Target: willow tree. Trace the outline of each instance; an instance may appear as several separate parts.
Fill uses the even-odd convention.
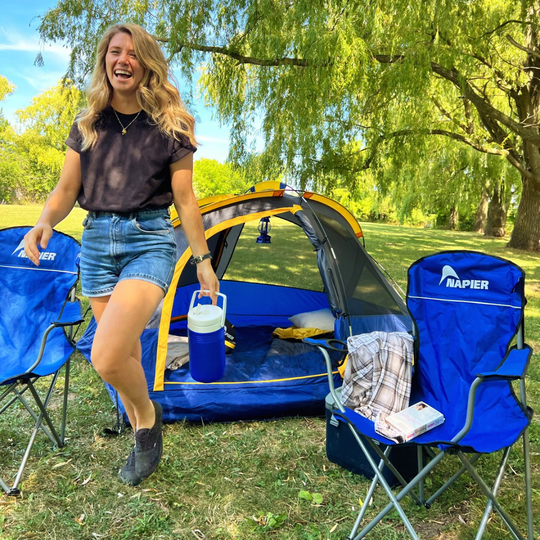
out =
[[[538,127],[540,50],[540,2],[536,0],[382,0],[370,2],[351,0],[97,0],[62,0],[44,15],[39,29],[43,41],[62,40],[72,48],[71,76],[83,80],[90,69],[97,37],[113,22],[129,20],[143,25],[160,40],[170,60],[190,81],[197,66],[205,66],[199,82],[208,101],[215,105],[220,119],[232,127],[231,157],[238,161],[245,157],[252,131],[257,128],[265,139],[265,159],[275,167],[276,163],[305,183],[313,171],[339,167],[353,179],[356,172],[376,166],[379,152],[393,150],[410,137],[446,137],[481,152],[498,155],[515,167],[521,176],[522,194],[509,246],[529,250],[539,250],[540,226],[540,135]],[[414,145],[409,153],[401,158],[415,161]]]
[[[82,92],[67,81],[60,81],[57,85],[35,96],[27,107],[16,112],[19,123],[19,132],[14,140],[14,151],[17,155],[18,159],[24,163],[22,172],[15,180],[17,187],[18,200],[22,200],[40,202],[44,200],[57,183],[65,157],[66,146],[65,142],[74,119],[83,106],[85,100]]]
[[[8,202],[12,202],[17,178],[20,172],[20,167],[16,155],[13,151],[13,142],[16,137],[16,134],[12,127],[4,116],[0,107],[0,203]],[[0,74],[0,103],[15,90],[15,86],[6,78]]]

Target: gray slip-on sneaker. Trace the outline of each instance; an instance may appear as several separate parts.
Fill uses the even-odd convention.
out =
[[[135,486],[139,484],[142,480],[135,472],[135,445],[131,451],[128,457],[124,466],[120,470],[118,474],[121,481],[125,484]]]
[[[137,430],[135,436],[136,440],[135,451],[135,466],[134,471],[137,478],[144,479],[151,475],[157,467],[161,458],[163,448],[162,433],[162,418],[163,414],[161,405],[152,400],[155,410],[155,422],[153,427],[149,429],[141,429]]]

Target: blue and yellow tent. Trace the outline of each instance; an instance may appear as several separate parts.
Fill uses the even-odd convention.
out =
[[[175,371],[165,368],[170,336],[186,336],[186,318],[192,293],[199,288],[195,267],[188,263],[191,253],[180,221],[173,215],[178,252],[178,259],[171,287],[154,319],[159,322],[142,334],[143,362],[152,398],[162,404],[166,421],[189,420],[222,421],[324,413],[324,400],[329,390],[324,366],[318,351],[299,341],[281,340],[273,334],[274,329],[292,327],[289,316],[328,308],[334,316],[334,337],[344,339],[350,335],[377,330],[390,331],[409,331],[411,323],[405,304],[364,249],[362,231],[357,221],[347,209],[327,197],[306,191],[301,192],[278,182],[262,182],[245,194],[209,197],[199,201],[205,232],[221,291],[227,296],[227,319],[234,325],[237,335],[237,346],[227,357],[227,367],[223,379],[215,383],[198,383],[190,377],[188,363]],[[301,288],[231,280],[227,278],[227,270],[246,224],[267,217],[286,221],[300,227],[316,253],[316,262],[322,281],[322,290],[308,290]],[[77,346],[88,359],[96,325],[92,322]],[[253,242],[250,257],[256,266],[258,246]]]

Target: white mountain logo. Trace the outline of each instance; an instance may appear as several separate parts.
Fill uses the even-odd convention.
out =
[[[24,248],[24,239],[22,239],[18,246],[16,248],[13,252],[12,255],[15,255],[16,252]]]
[[[16,255],[17,257],[24,258],[28,258],[24,250],[24,237],[12,253],[12,255]],[[58,253],[52,252],[41,251],[39,258],[41,260],[46,260],[53,261]]]
[[[472,289],[487,290],[489,289],[489,280],[461,280],[458,275],[456,271],[449,265],[445,265],[442,269],[441,278],[439,284],[440,286],[446,279],[446,288]]]
[[[442,276],[439,285],[443,282],[443,280],[449,277],[452,277],[459,280],[459,278],[457,274],[454,269],[450,266],[449,265],[445,265],[442,270]]]

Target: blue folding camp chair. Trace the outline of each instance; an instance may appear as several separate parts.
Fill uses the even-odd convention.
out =
[[[41,429],[57,448],[64,445],[69,377],[69,358],[74,349],[73,327],[82,322],[81,305],[74,295],[79,273],[80,244],[71,237],[55,231],[46,249],[40,252],[40,266],[35,266],[26,256],[23,248],[24,238],[30,227],[14,227],[0,231],[0,415],[7,411],[15,413],[15,404],[19,403],[33,418],[34,427],[14,480],[11,485],[0,476],[0,486],[7,494],[14,495],[19,493],[18,487],[37,434]],[[47,410],[60,370],[65,366],[63,403],[60,428],[56,428]],[[44,391],[38,380],[48,376],[52,379]]]
[[[365,501],[370,501],[376,487],[380,483],[390,500],[389,504],[359,532],[368,504],[363,505],[349,538],[362,539],[392,510],[397,510],[411,538],[419,539],[399,502],[408,494],[427,507],[466,471],[475,480],[488,501],[476,538],[482,538],[490,515],[495,509],[515,539],[525,538],[496,498],[512,446],[521,439],[524,456],[525,499],[528,533],[527,540],[533,540],[533,530],[528,430],[533,411],[526,405],[524,379],[532,351],[524,342],[524,272],[510,261],[475,252],[452,251],[439,253],[419,260],[409,268],[407,304],[415,326],[415,373],[412,380],[410,403],[425,402],[444,414],[445,422],[407,443],[418,448],[418,474],[407,483],[388,459],[396,443],[375,432],[373,422],[341,404],[330,375],[331,393],[338,407],[334,412],[334,419],[348,426],[375,475]],[[447,454],[456,454],[462,467],[428,499],[424,496],[424,479]],[[500,465],[489,487],[473,466],[482,454],[490,454],[501,451]],[[387,467],[394,473],[404,487],[395,496],[383,474]],[[319,345],[331,373],[329,357],[324,347]],[[519,381],[519,398],[514,392],[511,381]],[[381,458],[378,464],[373,458],[373,452]],[[380,448],[381,443],[386,446],[384,453]]]

